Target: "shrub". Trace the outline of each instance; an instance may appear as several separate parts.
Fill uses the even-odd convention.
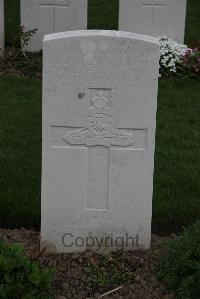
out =
[[[187,49],[187,46],[183,44],[181,44],[167,37],[161,37],[160,40],[160,72],[161,74],[168,73],[176,73],[177,71],[177,66],[181,61],[182,56],[184,55]]]
[[[52,298],[48,295],[47,291],[50,285],[50,282],[52,278],[53,270],[51,269],[42,269],[40,265],[37,262],[29,260],[25,255],[23,246],[19,244],[8,245],[0,239],[0,298],[13,299],[27,299],[38,298],[36,299]]]
[[[199,299],[200,293],[200,220],[199,220],[189,228],[184,230],[184,232],[176,239],[167,242],[166,249],[165,253],[161,259],[159,264],[156,270],[157,277],[162,280],[162,282],[176,293],[176,298],[186,299]]]
[[[192,49],[188,48],[186,52],[182,57],[182,62],[184,69],[186,73],[192,74],[195,76],[196,76],[200,75],[200,47],[196,47]]]
[[[198,77],[200,74],[200,47],[190,48],[189,48],[185,45],[177,42],[167,37],[161,37],[160,40],[160,75],[164,75],[175,74],[178,76],[185,77],[191,76],[189,77]]]
[[[13,60],[17,58],[17,56],[24,55],[24,47],[28,45],[33,36],[37,31],[37,28],[31,30],[25,31],[25,30],[24,26],[20,26],[22,27],[17,28],[16,32],[14,32],[14,33],[11,40],[9,42],[10,45],[9,50],[7,54],[7,59]]]
[[[13,38],[9,42],[9,47],[6,48],[3,57],[0,57],[0,72],[13,73],[23,76],[25,76],[41,78],[42,68],[42,51],[37,52],[33,52],[33,53],[25,51],[25,46],[27,46],[33,36],[37,31],[37,29],[29,30],[30,31],[25,31],[23,26],[18,28],[17,32],[13,33]]]

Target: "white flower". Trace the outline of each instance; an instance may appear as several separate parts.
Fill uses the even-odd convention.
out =
[[[176,68],[177,62],[178,64],[181,60],[181,58],[185,53],[187,49],[188,49],[186,45],[178,43],[175,41],[165,36],[162,36],[160,39],[160,67],[167,69],[171,72],[175,72],[175,74],[177,70]]]

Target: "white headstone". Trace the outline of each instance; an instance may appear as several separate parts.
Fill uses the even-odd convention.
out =
[[[4,37],[5,39],[4,34],[4,0],[0,0],[0,54],[1,56],[4,50],[4,42],[5,44]]]
[[[155,36],[167,35],[175,40],[179,42],[184,42],[185,27],[186,9],[186,0],[120,0],[119,15],[119,30],[123,30],[127,31],[140,33],[147,34]]]
[[[26,50],[31,51],[37,51],[42,49],[42,44],[44,35],[46,34],[65,31],[72,30],[87,29],[87,0],[21,0],[21,25],[24,26],[26,31],[31,30],[37,28],[38,30],[29,43]]]
[[[156,123],[157,89],[159,62],[159,42],[157,38],[124,32],[90,30],[92,31],[75,31],[58,34],[47,35],[44,40],[43,127],[42,199],[41,228],[42,246],[46,246],[52,250],[60,252],[82,251],[91,246],[98,247],[100,243],[112,250],[119,247],[119,243],[123,241],[123,249],[149,248],[151,236],[151,225],[155,134]]]

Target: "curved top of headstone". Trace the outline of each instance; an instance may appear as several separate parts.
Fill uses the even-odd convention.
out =
[[[78,30],[74,31],[70,31],[48,34],[44,36],[44,42],[49,41],[67,39],[65,38],[82,37],[90,37],[94,36],[103,37],[125,38],[133,40],[137,40],[154,44],[159,44],[159,38],[154,37],[152,36],[134,33],[124,31],[106,30]]]

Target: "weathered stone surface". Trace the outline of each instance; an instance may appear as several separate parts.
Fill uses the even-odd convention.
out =
[[[179,42],[184,42],[185,25],[186,11],[186,0],[120,0],[119,17],[119,30],[122,30],[146,34],[157,36],[163,35],[167,35],[172,38]]]
[[[33,37],[26,49],[30,51],[37,51],[42,49],[42,43],[44,35],[46,34],[71,30],[87,29],[87,0],[21,0],[21,23],[25,28],[25,30],[31,30],[37,27],[38,31]]]
[[[5,44],[4,39],[4,0],[0,0],[0,54],[1,56],[4,50],[4,42]]]
[[[42,197],[42,214],[41,225],[42,246],[47,245],[51,249],[60,252],[82,251],[86,249],[102,247],[132,249],[149,248],[151,236],[151,214],[153,183],[155,133],[156,124],[157,86],[159,63],[159,42],[157,38],[123,32],[90,30],[92,31],[77,31],[47,35],[44,40],[43,127]]]

